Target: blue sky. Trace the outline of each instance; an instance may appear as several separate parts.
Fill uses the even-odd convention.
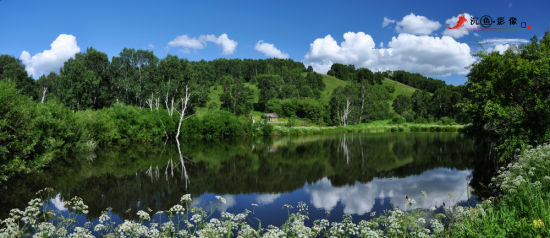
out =
[[[465,65],[472,61],[472,57],[464,54],[465,49],[474,54],[480,48],[475,41],[483,41],[488,50],[504,49],[509,45],[521,43],[535,35],[542,36],[550,27],[550,1],[387,1],[197,1],[58,1],[30,0],[0,0],[0,54],[9,54],[22,59],[31,68],[35,67],[35,74],[57,67],[59,60],[77,49],[83,51],[90,46],[105,52],[111,57],[116,55],[125,47],[153,50],[158,57],[173,54],[193,60],[221,58],[267,58],[266,52],[271,56],[288,57],[315,66],[317,71],[324,71],[329,63],[339,62],[368,67],[374,70],[391,69],[404,69],[443,79],[450,83],[459,84],[465,81],[463,66],[451,68],[441,64],[458,61]],[[517,17],[519,22],[523,21],[532,26],[532,30],[504,31],[468,31],[469,34],[459,37],[443,36],[447,20],[464,13],[479,17],[483,15],[511,17]],[[75,41],[78,47],[55,59],[32,56],[48,50],[61,33],[74,37],[63,42]],[[390,19],[388,26],[382,27],[383,18]],[[28,59],[21,55],[24,50],[28,53]],[[261,45],[263,41],[274,45]],[[175,42],[176,37],[186,35]],[[67,47],[60,43],[57,48]],[[343,39],[346,32],[350,38]],[[409,15],[408,22],[403,18]],[[281,51],[276,52],[273,47]]]

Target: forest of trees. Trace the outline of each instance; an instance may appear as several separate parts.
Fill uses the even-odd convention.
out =
[[[442,81],[423,76],[419,74],[400,71],[372,72],[366,68],[356,69],[353,65],[333,64],[327,74],[351,82],[350,86],[343,88],[339,88],[334,92],[330,102],[330,114],[334,124],[353,124],[391,118],[396,122],[416,122],[425,123],[440,120],[446,122],[457,121],[461,123],[470,123],[469,119],[458,106],[463,102],[464,86],[447,85]],[[398,95],[391,101],[390,95],[394,88],[380,86],[385,77],[418,89],[410,97],[405,95]],[[339,123],[337,119],[346,116],[346,120],[341,119]]]
[[[162,59],[157,58],[152,51],[129,49],[124,49],[110,60],[106,54],[90,47],[84,53],[79,53],[64,63],[59,72],[41,76],[37,81],[28,76],[22,63],[12,56],[4,55],[0,56],[0,79],[14,81],[20,92],[40,102],[55,101],[64,105],[74,111],[106,108],[118,103],[156,110],[167,109],[170,116],[181,107],[186,86],[190,92],[188,109],[190,115],[202,106],[212,110],[225,110],[237,116],[248,116],[252,111],[275,112],[285,117],[298,117],[319,125],[341,125],[354,124],[383,119],[393,119],[397,121],[422,122],[435,121],[441,118],[454,118],[463,123],[465,118],[461,117],[456,105],[462,98],[462,87],[453,87],[441,81],[402,71],[388,72],[373,72],[365,68],[356,69],[351,65],[334,64],[328,74],[347,82],[347,86],[336,88],[327,100],[320,100],[325,86],[322,75],[313,72],[311,67],[306,68],[303,63],[287,59],[268,59],[264,60],[238,59],[220,59],[209,61],[190,61],[171,54]],[[392,106],[392,87],[380,85],[386,77],[419,88],[412,97],[405,99],[401,97]],[[218,99],[221,104],[211,102],[208,106],[209,94],[218,86],[223,87]],[[254,100],[255,89],[259,91],[258,99]]]
[[[481,61],[473,65],[465,86],[447,85],[441,81],[403,71],[373,72],[366,68],[356,69],[351,65],[333,64],[328,74],[347,82],[327,94],[324,76],[313,72],[312,68],[289,59],[244,60],[238,59],[222,59],[194,62],[171,55],[159,60],[152,51],[125,49],[109,61],[107,54],[91,48],[66,61],[58,72],[42,76],[37,80],[30,78],[20,60],[8,55],[0,55],[0,168],[0,179],[6,179],[16,173],[31,171],[48,163],[56,154],[74,151],[92,150],[98,145],[126,145],[130,143],[156,143],[178,137],[223,138],[244,135],[270,135],[273,127],[265,121],[253,122],[251,112],[275,112],[284,117],[302,119],[318,125],[349,125],[390,118],[394,123],[415,122],[471,123],[474,130],[482,131],[497,138],[497,150],[506,158],[511,158],[520,149],[550,141],[550,37],[548,33],[540,40],[534,36],[531,43],[505,52],[480,53]],[[417,88],[411,96],[403,95],[394,96],[395,88],[382,83],[387,79],[392,79]],[[216,87],[221,87],[221,94],[211,94]],[[203,107],[203,113],[194,113]],[[213,101],[211,95],[219,97]]]

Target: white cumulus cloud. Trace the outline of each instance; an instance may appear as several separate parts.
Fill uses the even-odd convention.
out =
[[[382,24],[382,28],[383,28],[389,25],[390,24],[395,23],[396,21],[392,19],[385,17],[384,16]]]
[[[178,36],[173,40],[168,43],[168,46],[173,47],[178,47],[194,49],[202,49],[206,46],[206,42],[204,42],[196,38],[192,38],[186,35],[180,35],[182,36]]]
[[[470,30],[469,29],[475,28],[479,27],[476,25],[472,25],[471,22],[471,15],[467,13],[463,13],[467,21],[464,24],[461,28],[457,29],[447,29],[446,27],[442,34],[448,36],[452,37],[456,39],[460,38],[469,34]],[[446,20],[445,23],[446,23],[448,27],[452,27],[456,25],[459,19],[459,16],[463,14],[458,14],[458,15]]]
[[[43,51],[32,56],[29,52],[24,50],[19,57],[24,64],[27,72],[34,77],[38,77],[44,74],[47,74],[51,72],[57,72],[66,60],[72,57],[80,51],[77,41],[75,36],[68,34],[60,34],[51,44],[49,49]]]
[[[235,50],[238,44],[236,41],[229,39],[227,34],[223,33],[218,37],[212,34],[207,35],[199,37],[205,41],[214,43],[221,47],[222,47],[222,54],[227,55],[228,55],[232,54]]]
[[[224,33],[218,36],[213,34],[201,35],[197,38],[184,35],[178,36],[168,43],[168,47],[181,47],[186,51],[190,49],[196,49],[194,50],[202,49],[206,47],[208,42],[213,43],[217,45],[222,48],[222,54],[227,55],[233,54],[238,44],[237,42],[229,38],[227,34]]]
[[[348,32],[344,34],[344,41],[339,44],[331,35],[316,39],[310,45],[310,49],[304,58],[304,63],[312,66],[316,72],[326,73],[333,63],[352,64],[358,67],[365,67],[374,71],[397,70],[404,70],[432,76],[447,76],[453,74],[465,74],[469,71],[465,68],[472,64],[475,60],[470,51],[470,47],[466,44],[455,41],[453,38],[446,36],[440,37],[424,36],[420,36],[404,33],[400,34],[389,42],[387,48],[375,48],[375,42],[371,36],[362,32]]]
[[[289,55],[275,47],[275,45],[271,43],[267,43],[262,40],[261,40],[256,43],[256,44],[254,48],[255,50],[260,52],[264,54],[269,57],[276,58],[289,58]]]
[[[428,35],[442,26],[438,21],[433,21],[424,16],[421,16],[411,13],[408,15],[404,16],[402,20],[398,22],[395,27],[395,30],[400,33],[406,33],[420,35]]]
[[[529,43],[530,41],[525,39],[515,38],[495,38],[491,39],[486,39],[482,41],[480,41],[480,44],[483,45],[487,52],[498,52],[502,55],[506,50],[512,46],[517,46],[523,44]]]

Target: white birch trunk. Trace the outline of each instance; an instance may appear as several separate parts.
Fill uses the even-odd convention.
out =
[[[180,117],[179,121],[176,135],[176,139],[178,139],[180,134],[181,126],[183,120],[185,116],[185,113],[190,96],[190,95],[188,91],[188,87],[186,84],[185,93],[185,98],[181,98],[182,105],[182,109],[180,113]]]
[[[346,107],[343,112],[343,114],[341,118],[341,123],[345,126],[347,125],[347,121],[348,117],[351,112],[351,103],[348,97],[346,97]]]
[[[44,87],[42,91],[41,103],[44,103],[45,97],[47,91],[47,87]]]

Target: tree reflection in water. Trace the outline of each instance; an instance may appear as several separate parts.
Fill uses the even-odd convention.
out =
[[[24,206],[37,190],[47,186],[54,188],[58,201],[66,200],[75,195],[83,198],[89,206],[89,217],[97,217],[107,207],[124,218],[131,218],[135,212],[125,213],[128,209],[135,211],[140,209],[165,210],[177,202],[182,194],[191,193],[195,199],[206,201],[214,195],[219,194],[235,200],[236,208],[242,203],[247,207],[252,202],[267,206],[300,199],[317,208],[331,210],[340,207],[346,213],[363,214],[385,202],[401,207],[405,195],[423,197],[422,190],[427,194],[425,201],[419,201],[419,206],[432,207],[444,200],[450,203],[449,192],[457,202],[468,199],[468,177],[475,168],[475,162],[486,159],[487,154],[484,145],[475,139],[454,133],[382,133],[378,134],[350,134],[271,138],[254,138],[220,142],[184,141],[158,148],[139,146],[124,149],[118,148],[105,148],[97,151],[93,162],[85,162],[76,155],[55,161],[50,168],[32,175],[13,179],[3,187],[0,197],[0,217],[5,217],[11,208]],[[479,170],[473,174],[483,174]]]

